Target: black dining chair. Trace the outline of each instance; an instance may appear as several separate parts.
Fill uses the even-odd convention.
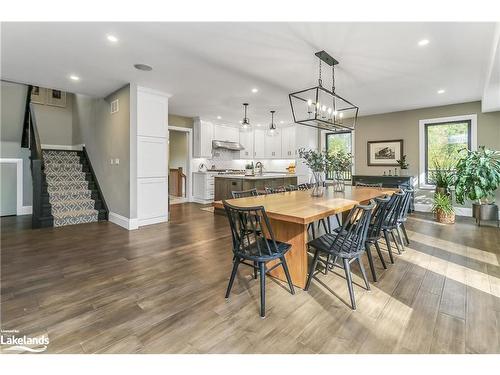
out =
[[[288,267],[286,262],[285,255],[291,248],[290,244],[278,241],[275,238],[269,219],[263,206],[249,207],[238,207],[223,201],[223,203],[229,222],[231,230],[233,247],[233,267],[226,293],[225,298],[229,298],[230,293],[240,263],[247,265],[260,272],[260,316],[265,318],[265,280],[266,274],[277,267],[282,266],[290,289],[291,294],[295,294]],[[266,270],[266,263],[279,258],[279,262],[275,264],[270,268]],[[253,262],[253,264],[247,263],[247,261]],[[263,235],[267,232],[267,236]]]
[[[239,198],[243,198],[247,197],[258,196],[258,193],[256,188],[252,188],[252,189],[240,191],[233,191],[231,192],[232,196],[234,199]]]
[[[382,183],[367,183],[357,182],[356,181],[355,186],[360,187],[365,187],[378,188],[382,188]]]
[[[378,241],[381,237],[382,227],[387,217],[388,212],[388,208],[391,198],[387,196],[380,198],[375,198],[376,206],[372,214],[371,220],[368,229],[367,237],[365,243],[365,247],[373,280],[375,283],[377,280],[374,263],[371,251],[371,245],[374,245],[381,262],[384,269],[387,269],[387,267],[380,248]]]
[[[297,185],[288,185],[286,188],[287,191],[298,191],[299,189]]]
[[[331,265],[340,267],[337,263],[338,258],[342,259],[343,265],[350,297],[352,310],[356,310],[356,306],[351,273],[350,264],[354,261],[358,262],[367,291],[371,289],[370,288],[361,257],[365,250],[365,243],[371,218],[372,211],[375,207],[375,203],[372,199],[368,205],[357,205],[352,208],[347,217],[340,230],[327,234],[321,236],[309,242],[308,246],[314,248],[314,257],[310,268],[305,290],[309,289],[318,261],[323,262],[327,270]],[[319,258],[322,253],[326,255],[326,260]],[[333,263],[330,263],[330,257],[334,258]]]
[[[387,212],[386,217],[382,226],[382,230],[385,240],[391,263],[394,263],[394,259],[390,242],[389,233],[393,239],[399,254],[401,253],[399,242],[395,236],[395,232],[399,226],[398,221],[401,216],[401,212],[404,208],[404,201],[405,193],[402,191],[398,191],[392,195],[387,207]]]
[[[405,195],[404,200],[403,207],[400,213],[400,217],[398,220],[398,232],[401,238],[401,242],[403,242],[403,236],[408,246],[410,244],[409,237],[406,230],[405,226],[410,210],[411,202],[413,197],[414,189],[404,189]]]

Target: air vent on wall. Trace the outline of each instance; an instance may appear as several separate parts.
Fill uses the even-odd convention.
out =
[[[119,100],[117,99],[111,102],[111,114],[117,113],[119,110]]]

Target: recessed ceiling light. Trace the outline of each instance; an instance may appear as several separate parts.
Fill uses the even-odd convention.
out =
[[[445,90],[444,89],[440,89],[436,92],[439,94],[441,94],[445,93]]]
[[[257,88],[253,88],[251,91],[253,92],[251,93],[257,93],[258,91],[258,89]]]
[[[70,75],[70,76],[69,78],[74,81],[79,81],[80,79],[81,78],[75,75]]]
[[[114,43],[118,42],[118,38],[115,36],[110,34],[108,35],[107,36],[107,40],[113,43]]]
[[[134,67],[139,70],[144,71],[151,71],[153,68],[151,66],[144,64],[134,64]]]
[[[262,125],[259,123],[256,125],[259,127]]]
[[[281,119],[280,124],[283,124],[285,122],[282,120]]]
[[[429,40],[427,39],[423,39],[419,41],[418,44],[420,46],[424,46],[428,44],[429,44]]]
[[[223,118],[221,116],[217,116],[217,120],[218,118],[219,120]]]

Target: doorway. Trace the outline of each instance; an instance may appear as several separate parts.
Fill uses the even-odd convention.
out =
[[[168,158],[169,180],[169,205],[173,205],[180,204],[191,201],[191,140],[192,130],[188,128],[170,126],[169,129],[169,153]]]

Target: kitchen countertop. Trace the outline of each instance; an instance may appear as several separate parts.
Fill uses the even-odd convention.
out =
[[[237,179],[255,180],[266,179],[282,178],[291,177],[297,177],[297,175],[295,174],[283,173],[269,173],[269,172],[262,175],[260,175],[246,176],[242,174],[230,174],[216,175],[215,178]]]

